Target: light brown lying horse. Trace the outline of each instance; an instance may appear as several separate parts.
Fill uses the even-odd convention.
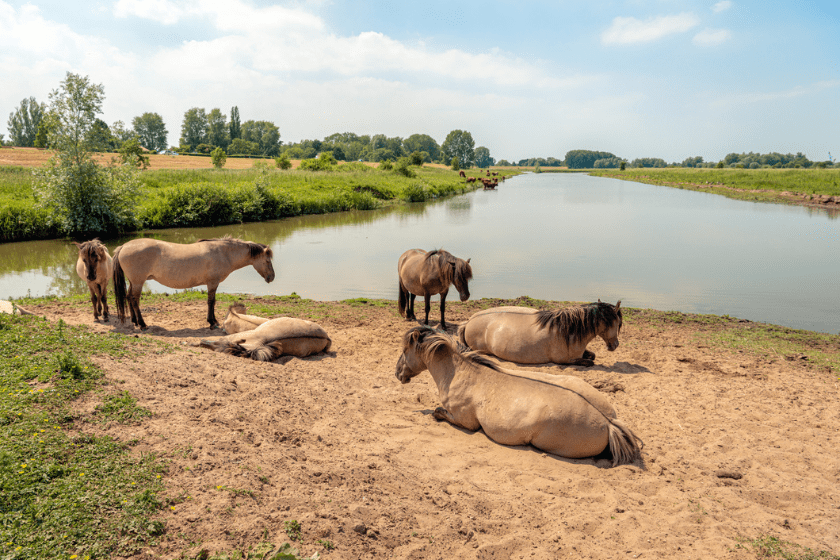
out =
[[[109,311],[107,301],[107,291],[108,281],[112,274],[113,266],[111,257],[105,245],[101,243],[99,239],[94,239],[83,243],[73,242],[79,251],[76,267],[76,271],[79,277],[87,283],[91,296],[91,300],[93,307],[94,320],[98,322],[100,314],[105,322],[109,320]]]
[[[428,325],[431,295],[440,294],[441,300],[440,304],[441,316],[440,327],[446,330],[445,317],[445,299],[448,293],[450,284],[454,284],[462,302],[470,298],[468,283],[472,276],[472,270],[469,264],[470,259],[465,260],[455,257],[443,249],[428,252],[420,249],[411,249],[402,254],[398,262],[399,290],[399,310],[402,317],[415,321],[414,302],[417,295],[425,298],[425,319],[424,323]]]
[[[267,320],[254,329],[237,333],[215,340],[202,340],[199,346],[216,351],[261,361],[272,361],[285,354],[303,358],[315,353],[328,351],[331,346],[331,339],[323,328],[311,321],[287,317]]]
[[[139,302],[143,284],[149,278],[171,288],[184,289],[206,284],[208,296],[208,310],[207,319],[211,328],[219,326],[214,312],[216,291],[219,285],[232,272],[251,264],[267,282],[273,281],[275,277],[272,261],[272,250],[265,245],[228,237],[216,239],[203,239],[191,244],[179,244],[148,238],[135,239],[117,248],[114,255],[114,286],[120,321],[124,323],[127,300],[132,322],[143,330],[147,328],[140,311]],[[127,294],[125,285],[126,277],[130,284]]]
[[[581,379],[573,376],[558,376],[531,371],[503,369],[489,360],[473,352],[461,353],[449,335],[437,333],[426,327],[414,327],[403,336],[403,350],[396,367],[396,377],[403,385],[428,368],[437,386],[442,406],[434,410],[434,417],[473,431],[482,429],[489,438],[503,445],[531,445],[561,457],[578,458],[597,456],[609,448],[613,466],[631,463],[640,458],[641,440],[616,417],[616,412],[605,396]]]
[[[246,314],[246,307],[241,303],[237,303],[230,306],[227,314],[222,324],[224,331],[229,335],[251,330],[268,321],[270,319]]]
[[[615,305],[599,302],[552,311],[542,311],[521,307],[498,307],[478,312],[459,328],[458,334],[461,342],[473,350],[494,355],[505,360],[527,364],[533,364],[550,362],[588,366],[594,365],[595,354],[585,349],[589,342],[599,335],[606,343],[609,351],[613,351],[619,346],[618,337],[622,324],[620,301]]]

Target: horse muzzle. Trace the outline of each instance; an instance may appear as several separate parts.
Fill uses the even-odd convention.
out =
[[[619,341],[617,339],[614,341],[608,341],[607,343],[607,347],[609,351],[614,351],[617,349],[619,345]]]
[[[469,300],[470,296],[469,292],[465,292],[467,293],[460,293],[459,295],[461,303],[462,302]]]

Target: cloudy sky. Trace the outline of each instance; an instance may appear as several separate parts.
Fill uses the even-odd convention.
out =
[[[814,161],[840,156],[840,3],[835,0],[815,1],[738,0],[442,1],[315,0],[295,2],[259,0],[0,0],[0,133],[6,133],[6,119],[25,96],[44,101],[68,71],[85,75],[105,87],[104,121],[126,121],[145,112],[159,112],[168,127],[170,144],[177,144],[184,112],[192,107],[219,108],[226,113],[238,105],[242,120],[269,120],[277,124],[286,143],[345,131],[406,137],[415,133],[429,134],[441,143],[451,129],[465,129],[496,158],[562,157],[571,149],[607,150],[625,158],[660,157],[670,162],[698,155],[715,162],[730,152],[803,152]]]

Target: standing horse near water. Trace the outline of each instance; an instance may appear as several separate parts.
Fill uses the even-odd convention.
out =
[[[591,340],[599,335],[606,343],[609,351],[613,351],[619,346],[618,335],[623,322],[619,301],[615,306],[599,302],[552,311],[540,311],[535,309],[519,307],[497,307],[478,312],[459,328],[458,335],[461,342],[473,350],[493,355],[508,361],[529,364],[547,363],[572,364],[586,366],[594,365],[595,354],[585,349]]]
[[[275,277],[272,261],[273,254],[270,248],[266,245],[229,237],[213,239],[203,239],[191,244],[172,243],[149,238],[135,239],[117,248],[114,255],[114,285],[117,305],[120,321],[124,323],[126,300],[128,304],[132,322],[143,330],[147,328],[140,311],[139,302],[143,284],[149,278],[171,288],[184,289],[206,284],[208,296],[208,309],[207,320],[212,328],[219,326],[214,311],[216,291],[219,285],[232,272],[251,264],[267,282],[273,281]],[[126,277],[131,285],[127,294],[125,285]]]
[[[503,445],[530,445],[561,457],[578,458],[597,456],[609,448],[613,466],[632,463],[640,457],[641,440],[619,420],[613,407],[603,394],[578,377],[502,368],[488,359],[473,352],[461,352],[450,335],[436,333],[427,327],[418,326],[407,331],[403,338],[403,351],[396,365],[396,378],[405,385],[415,376],[428,369],[437,386],[442,407],[435,409],[433,417],[473,431],[482,429],[489,438]]]
[[[94,320],[99,321],[100,312],[104,321],[109,321],[109,311],[107,303],[107,292],[108,280],[112,273],[112,259],[105,245],[101,243],[99,239],[94,239],[83,243],[73,242],[79,251],[76,267],[76,271],[79,277],[86,282],[90,291],[93,308]]]
[[[402,254],[398,262],[399,290],[399,310],[402,317],[415,321],[414,304],[415,296],[423,296],[425,301],[425,324],[428,325],[431,295],[440,294],[440,304],[441,316],[440,327],[445,330],[445,301],[450,284],[454,284],[462,302],[470,298],[468,283],[472,276],[472,270],[469,264],[470,259],[465,260],[455,257],[443,249],[427,252],[420,249],[411,249]]]

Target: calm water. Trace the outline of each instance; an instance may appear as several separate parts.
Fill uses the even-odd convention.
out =
[[[448,200],[383,210],[302,217],[274,222],[203,229],[153,231],[148,234],[169,241],[186,242],[228,234],[271,245],[275,254],[276,281],[267,285],[251,267],[235,272],[220,286],[220,291],[260,294],[297,294],[311,299],[332,300],[361,297],[397,299],[396,261],[404,249],[443,247],[461,258],[471,257],[475,277],[470,286],[473,298],[530,296],[541,299],[622,302],[626,306],[721,314],[832,333],[840,333],[840,222],[824,212],[795,207],[737,201],[708,194],[574,174],[521,175],[504,183],[495,191],[477,191]],[[76,249],[63,241],[0,244],[0,298],[87,291],[74,272]],[[129,238],[106,241],[110,251]],[[150,281],[152,291],[174,291]]]

